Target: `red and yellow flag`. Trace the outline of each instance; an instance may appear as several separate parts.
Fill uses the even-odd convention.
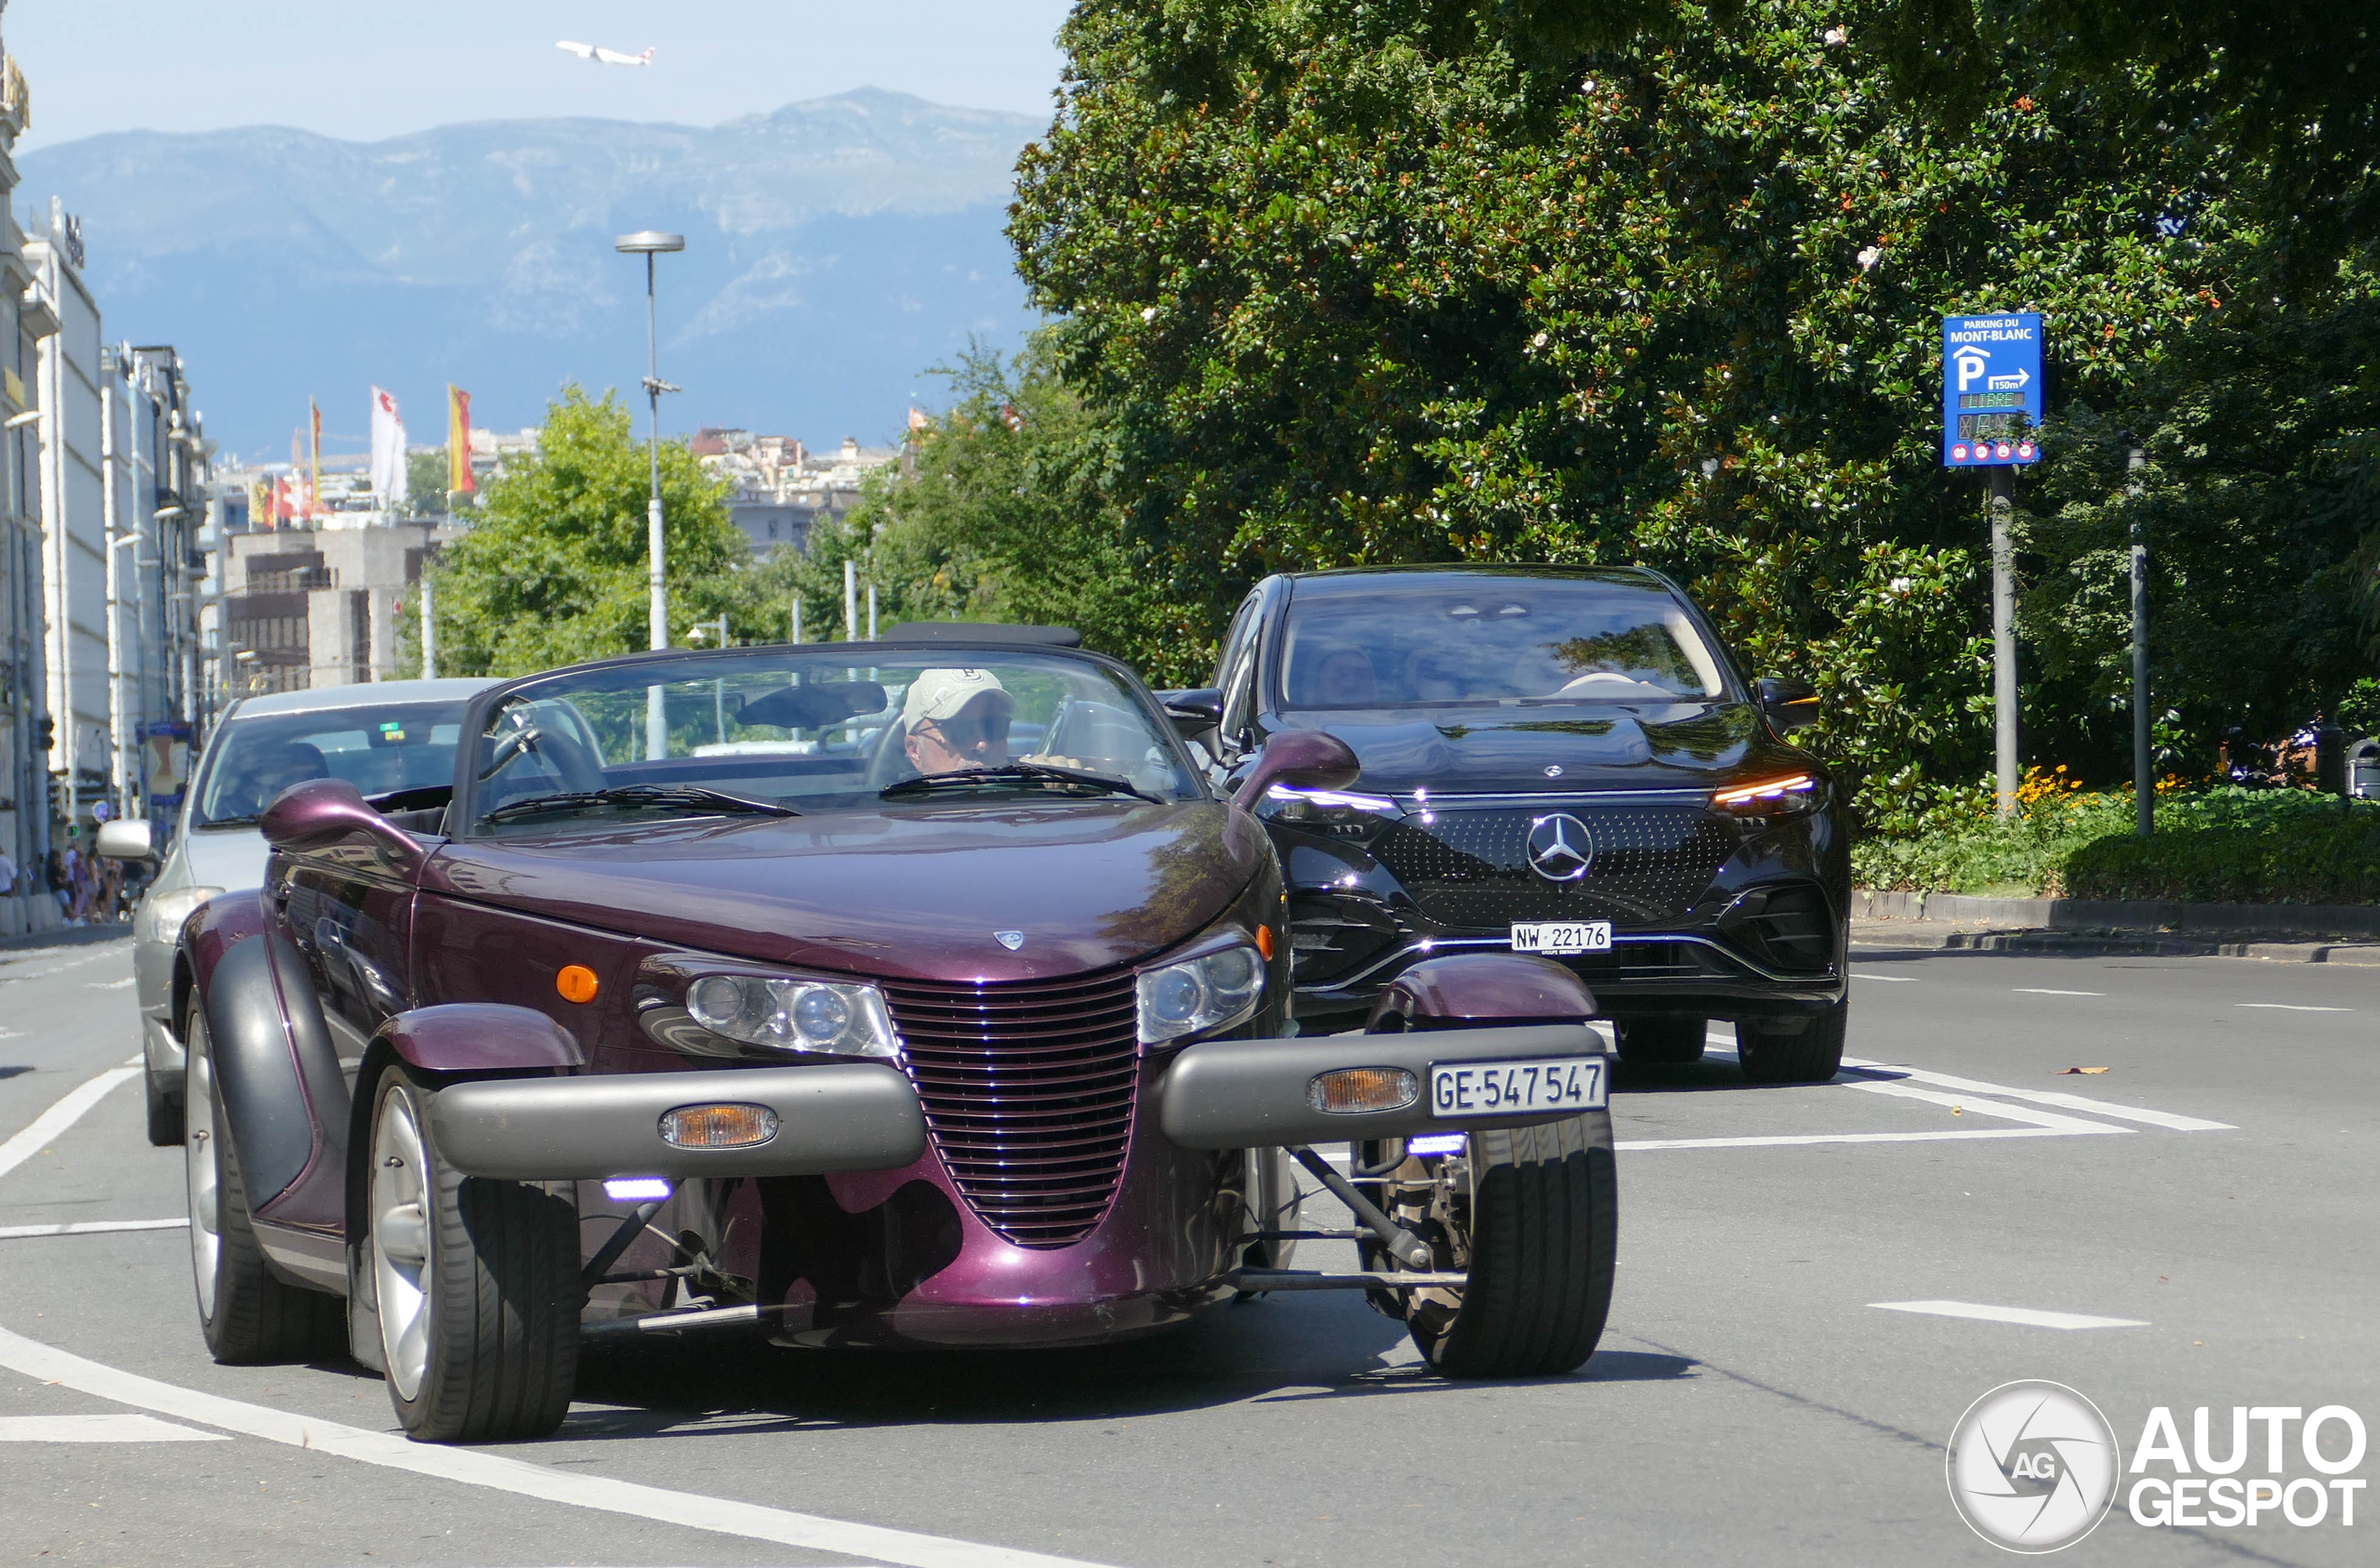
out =
[[[470,395],[450,383],[449,491],[453,494],[474,494],[475,486],[470,463]]]
[[[310,397],[311,464],[308,507],[310,518],[318,507],[321,490],[321,460],[322,417],[319,405]]]

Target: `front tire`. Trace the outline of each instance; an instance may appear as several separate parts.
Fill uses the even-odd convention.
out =
[[[1432,1241],[1435,1271],[1469,1272],[1465,1286],[1387,1291],[1429,1364],[1450,1377],[1551,1377],[1573,1371],[1593,1354],[1607,1317],[1616,1262],[1617,1197],[1613,1151],[1592,1136],[1584,1117],[1536,1127],[1473,1133],[1462,1156],[1409,1158],[1385,1183],[1386,1206],[1401,1223]],[[1398,1266],[1375,1244],[1365,1245],[1366,1267],[1395,1272]]]
[[[568,1412],[578,1359],[581,1293],[577,1216],[569,1183],[555,1192],[538,1184],[466,1177],[444,1164],[428,1135],[429,1087],[400,1068],[382,1077],[376,1095],[369,1149],[367,1263],[391,1403],[408,1436],[421,1442],[469,1443],[534,1438],[554,1431]]]
[[[1774,1024],[1744,1020],[1738,1023],[1739,1060],[1746,1078],[1759,1084],[1814,1084],[1831,1081],[1841,1069],[1847,1029],[1848,997],[1809,1020],[1798,1033],[1783,1034]]]
[[[308,1361],[341,1354],[346,1347],[343,1304],[332,1296],[291,1285],[271,1272],[254,1232],[240,1163],[222,1112],[203,1008],[192,1006],[184,1037],[189,1042],[183,1106],[186,1183],[194,1279],[202,1332],[214,1360],[223,1364],[258,1364]]]

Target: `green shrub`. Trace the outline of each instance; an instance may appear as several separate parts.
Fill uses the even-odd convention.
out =
[[[2129,790],[2089,792],[2051,774],[2031,773],[2020,794],[2020,810],[2005,821],[1993,815],[1990,792],[1973,787],[1943,792],[1921,809],[1884,824],[1853,848],[1854,875],[1859,885],[1880,889],[1964,892],[1991,895],[2254,903],[2335,903],[2380,902],[2380,802],[2349,802],[2303,790],[2186,789],[2168,782],[2156,801],[2156,832],[2146,840],[2134,836],[2134,800]]]

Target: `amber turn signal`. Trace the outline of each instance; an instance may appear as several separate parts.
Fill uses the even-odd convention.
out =
[[[1310,1083],[1306,1099],[1313,1109],[1326,1113],[1347,1113],[1395,1111],[1413,1105],[1421,1098],[1418,1079],[1412,1072],[1400,1068],[1381,1066],[1338,1069],[1316,1075]]]
[[[1260,925],[1257,929],[1255,935],[1256,945],[1263,957],[1268,961],[1273,957],[1275,950],[1275,941],[1269,926]]]
[[[560,969],[556,978],[556,989],[564,999],[575,1004],[585,1004],[594,999],[599,990],[599,981],[592,970],[582,965],[568,965]]]
[[[767,1143],[774,1137],[780,1125],[776,1114],[766,1107],[752,1104],[728,1103],[684,1106],[663,1114],[658,1127],[663,1140],[674,1146],[691,1149],[733,1149],[752,1147]]]

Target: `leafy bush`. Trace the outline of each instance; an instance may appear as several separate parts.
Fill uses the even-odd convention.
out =
[[[2086,792],[2059,771],[2028,774],[2015,816],[1997,819],[1988,788],[1952,788],[1884,824],[1853,849],[1855,877],[1862,886],[1889,890],[1949,891],[2004,896],[2320,903],[2380,902],[2380,803],[2345,801],[2308,791],[2188,787],[2172,778],[2160,784],[2153,836],[2144,840],[2134,836],[2134,803],[2130,791]]]

